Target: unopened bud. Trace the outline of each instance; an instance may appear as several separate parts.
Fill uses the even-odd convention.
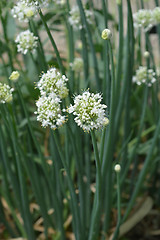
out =
[[[144,57],[147,58],[150,56],[150,53],[147,51],[144,52]]]
[[[9,79],[12,81],[17,81],[20,75],[18,71],[13,71],[10,76]]]
[[[111,38],[112,36],[112,34],[110,30],[108,29],[104,29],[102,32],[102,36],[101,34],[102,39],[107,40]]]
[[[119,173],[121,171],[121,167],[120,164],[116,164],[114,168],[115,172]]]

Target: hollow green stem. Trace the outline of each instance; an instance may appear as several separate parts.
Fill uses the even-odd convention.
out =
[[[67,174],[67,178],[69,189],[71,196],[71,202],[73,214],[75,223],[76,229],[75,228],[76,239],[78,240],[82,240],[83,238],[83,236],[81,234],[81,225],[79,213],[77,198],[76,196],[74,187],[70,172],[69,167],[62,153],[59,140],[56,133],[53,132],[53,134],[57,149],[60,156],[62,162]]]
[[[92,144],[93,142],[94,153],[96,165],[96,192],[95,194],[93,207],[91,221],[89,235],[89,240],[95,240],[97,239],[100,222],[101,210],[101,188],[102,190],[101,183],[101,166],[98,149],[96,139],[94,129],[92,132],[91,130]]]
[[[58,49],[54,40],[52,36],[48,26],[46,22],[43,14],[40,8],[39,9],[39,14],[43,23],[49,38],[54,49],[56,56],[58,64],[62,74],[64,74],[64,69],[60,55]]]
[[[120,186],[120,173],[118,172],[116,172],[117,186],[117,202],[118,218],[116,227],[112,240],[114,240],[118,239],[120,225],[121,223],[121,201]]]
[[[91,32],[89,28],[88,23],[86,19],[85,13],[83,7],[81,0],[77,0],[77,3],[79,8],[82,21],[82,22],[85,27],[85,29],[87,33],[90,47],[93,59],[94,69],[95,77],[98,91],[102,90],[101,89],[100,85],[99,72],[97,59],[95,50],[94,46]]]

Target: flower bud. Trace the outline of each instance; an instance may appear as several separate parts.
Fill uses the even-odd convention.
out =
[[[147,58],[150,56],[150,53],[147,51],[144,52],[144,57]]]
[[[101,34],[102,39],[107,40],[111,38],[112,36],[112,34],[110,30],[108,29],[104,29],[102,32],[102,36]]]
[[[9,79],[12,81],[17,81],[20,75],[18,71],[13,71],[10,76]]]
[[[115,172],[119,173],[121,171],[121,167],[120,164],[116,164],[114,168]]]

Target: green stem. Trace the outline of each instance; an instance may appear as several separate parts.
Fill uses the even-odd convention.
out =
[[[53,133],[54,138],[58,152],[60,156],[61,160],[66,171],[67,175],[68,184],[71,196],[72,211],[73,213],[74,218],[73,221],[75,221],[75,225],[76,227],[75,231],[76,237],[77,240],[82,240],[83,238],[81,234],[81,225],[79,213],[77,198],[76,196],[74,187],[70,172],[68,165],[62,153],[59,140],[56,133]]]
[[[15,129],[13,129],[12,121],[10,117],[10,114],[6,106],[4,106],[4,109],[6,113],[8,119],[11,136],[13,147],[15,153],[15,157],[17,168],[19,182],[20,190],[21,203],[22,207],[22,211],[21,213],[23,218],[24,224],[25,229],[29,240],[34,240],[35,238],[35,234],[34,234],[31,215],[29,209],[29,203],[27,191],[26,185],[25,181],[24,176],[22,173],[22,162],[21,164],[19,152],[17,139],[15,133]]]
[[[92,35],[88,25],[88,22],[87,22],[85,14],[81,0],[77,0],[77,3],[80,10],[80,13],[83,25],[85,26],[85,29],[87,33],[90,47],[93,59],[94,69],[95,77],[97,86],[97,90],[100,91],[101,89],[100,85],[99,72],[97,59],[95,50],[92,38]]]
[[[94,151],[95,160],[96,164],[96,171],[97,169],[96,176],[96,191],[94,199],[92,214],[90,227],[89,236],[88,240],[96,240],[98,236],[99,227],[100,223],[101,209],[101,188],[102,190],[101,183],[101,179],[102,181],[101,174],[101,166],[98,149],[95,134],[93,129],[91,132],[91,134]]]
[[[116,85],[116,97],[118,103],[119,99],[120,91],[119,92],[121,82],[122,68],[122,64],[123,60],[122,62],[123,46],[123,17],[122,4],[120,5],[118,5],[119,21],[119,42],[118,55],[118,59],[116,73],[116,81],[115,79]]]
[[[64,69],[60,55],[58,49],[54,40],[52,36],[48,26],[45,20],[45,18],[40,8],[39,9],[39,14],[43,23],[49,38],[54,49],[58,63],[60,69],[62,74],[64,74]]]
[[[7,50],[8,54],[9,62],[11,69],[12,72],[14,69],[12,55],[9,45],[10,42],[9,41],[7,33],[7,22],[8,12],[3,19],[3,17],[1,14],[2,29],[3,27],[4,38],[6,42]]]
[[[121,201],[120,186],[120,173],[118,172],[116,172],[117,184],[117,202],[118,218],[117,223],[113,238],[111,239],[114,240],[118,239],[120,225],[121,223]]]

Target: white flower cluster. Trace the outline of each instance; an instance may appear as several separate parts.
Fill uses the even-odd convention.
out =
[[[65,121],[65,116],[62,116],[61,112],[61,108],[60,103],[61,101],[59,97],[54,93],[50,93],[48,96],[41,96],[36,103],[37,109],[38,110],[34,113],[38,115],[36,119],[42,123],[42,127],[46,127],[49,126],[53,129],[55,129],[63,125]]]
[[[69,13],[70,13],[70,15],[68,19],[68,20],[70,24],[71,25],[72,25],[75,30],[82,29],[81,17],[80,14],[78,6],[74,6]],[[89,10],[84,9],[86,18],[88,23],[91,24],[92,24],[92,15],[93,15],[91,11]]]
[[[154,24],[152,12],[151,10],[140,9],[137,13],[133,14],[134,23],[134,27],[137,28],[143,27],[145,31],[148,31],[153,25]]]
[[[155,24],[159,24],[160,22],[160,7],[157,7],[153,9],[153,14],[152,12],[154,20]]]
[[[29,51],[33,52],[34,54],[35,50],[36,46],[37,48],[37,43],[38,37],[34,36],[33,33],[28,30],[25,31],[20,33],[16,38],[15,42],[17,43],[18,51],[19,52],[24,53],[22,54],[26,54]]]
[[[88,132],[94,129],[98,129],[103,127],[107,125],[109,122],[109,121],[105,114],[105,110],[107,107],[105,104],[101,104],[102,98],[101,94],[97,93],[98,94],[90,93],[89,91],[85,91],[82,95],[79,95],[75,96],[74,101],[74,105],[70,105],[68,109],[68,113],[74,113],[72,114],[76,116],[75,117],[74,119],[78,126],[79,126],[84,129],[83,130]]]
[[[9,85],[0,83],[0,103],[4,103],[12,101],[12,93],[14,90],[12,87],[11,89]]]
[[[52,68],[47,71],[47,73],[43,73],[40,80],[37,84],[37,88],[41,91],[40,92],[41,95],[39,99],[36,103],[37,107],[37,111],[34,113],[38,115],[37,120],[41,122],[43,127],[45,127],[49,126],[53,129],[55,129],[63,125],[66,120],[66,119],[65,115],[62,115],[62,112],[65,112],[65,109],[61,110],[61,99],[67,97],[68,93],[68,89],[66,85],[66,83],[68,80],[65,75],[61,75],[56,69],[57,68]]]
[[[137,28],[142,28],[140,27],[144,28],[144,30],[145,32],[151,29],[154,24],[155,24],[155,25],[160,23],[160,7],[157,7],[152,10],[146,9],[141,9],[136,13],[133,14],[134,23],[134,27]]]
[[[68,80],[68,79],[65,75],[61,75],[56,69],[57,68],[52,68],[48,70],[47,73],[42,74],[40,81],[37,84],[37,89],[38,87],[42,96],[47,94],[50,93],[54,92],[59,98],[63,98],[67,97],[68,93],[68,89],[66,85],[66,83]]]
[[[136,70],[136,74],[137,75],[133,76],[132,81],[136,83],[137,85],[146,84],[150,87],[152,86],[152,85],[156,80],[155,75],[155,71],[154,73],[153,69],[148,69],[147,71],[147,67],[143,66],[140,66],[139,69]]]
[[[24,0],[20,0],[22,1],[17,2],[17,4],[15,5],[11,11],[11,15],[12,14],[14,18],[19,18],[17,19],[21,22],[28,22],[30,17],[34,16],[34,15],[36,11],[36,9],[34,5],[30,3],[28,3]]]
[[[47,7],[50,1],[51,0],[26,0],[24,1],[28,4],[31,4],[36,7],[41,7],[39,8]]]
[[[83,61],[83,59],[81,58],[75,58],[73,62],[74,63],[70,63],[70,68],[71,66],[72,70],[78,73],[80,73],[83,69],[83,64],[84,66]]]

